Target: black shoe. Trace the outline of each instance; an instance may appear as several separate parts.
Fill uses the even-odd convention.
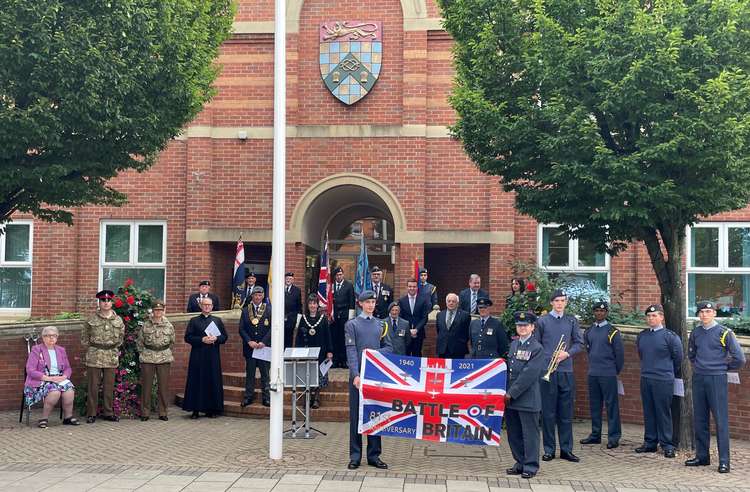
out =
[[[720,463],[718,470],[719,473],[729,473],[730,471],[730,465],[727,463]]]
[[[601,439],[590,436],[589,437],[579,440],[580,444],[588,445],[589,444],[599,444],[601,443]]]
[[[347,466],[347,467],[349,470],[353,470],[359,468],[360,464],[359,462],[351,461],[350,461]]]
[[[190,419],[199,419],[200,417],[199,412],[195,411],[191,414]]]
[[[80,423],[77,418],[72,417],[68,417],[70,418],[65,418],[63,421],[63,425],[69,425],[76,426],[80,425]]]
[[[88,424],[92,424],[95,423],[96,419],[96,417],[94,416],[88,416],[86,420],[86,421]]]
[[[119,422],[119,417],[115,415],[110,415],[108,416],[102,416],[102,419],[112,422]]]
[[[567,452],[561,451],[560,454],[560,458],[571,462],[579,462],[580,458],[575,455],[571,452]]]
[[[526,479],[530,479],[534,477],[535,475],[535,473],[527,472],[523,472],[521,475],[522,478]]]
[[[252,405],[254,398],[249,398],[245,397],[241,403],[241,407],[243,408],[247,406]]]
[[[382,461],[379,458],[374,461],[369,461],[368,459],[368,465],[371,466],[375,467],[379,469],[387,469],[388,465]]]
[[[148,416],[141,416],[140,419],[143,422],[148,421],[150,417]]]
[[[664,451],[664,457],[669,458],[675,458],[676,454],[674,449],[668,449]]]
[[[262,402],[262,405],[265,407],[270,407],[271,405],[270,400],[265,400],[265,398]]]
[[[685,466],[691,467],[702,466],[706,466],[710,465],[710,460],[708,459],[700,459],[696,457],[692,458],[685,461]]]
[[[165,416],[161,416],[157,417],[160,419],[158,420],[167,421],[169,420],[168,416],[164,415]]]
[[[618,448],[619,446],[619,442],[615,441],[616,442],[608,442],[606,446],[607,449],[611,449]]]
[[[511,467],[511,468],[506,469],[506,474],[509,475],[520,475],[524,472],[523,471],[515,467]]]
[[[636,450],[633,450],[637,453],[653,453],[657,452],[657,448],[655,447],[649,447],[644,444],[644,445],[641,446],[634,449]]]
[[[311,405],[311,408],[316,409],[320,408],[320,401],[318,400],[314,400]]]
[[[552,454],[545,454],[542,456],[542,460],[545,461],[550,461],[554,459],[556,455]]]

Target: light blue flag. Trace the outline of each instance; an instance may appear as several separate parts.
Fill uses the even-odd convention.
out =
[[[357,271],[355,281],[355,292],[358,296],[364,290],[372,289],[372,284],[366,245],[364,235],[364,234],[361,235],[360,254],[357,263]]]

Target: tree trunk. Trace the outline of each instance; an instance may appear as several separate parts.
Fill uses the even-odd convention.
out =
[[[646,239],[646,244],[658,281],[661,293],[661,301],[664,308],[665,326],[679,335],[682,342],[684,355],[681,366],[681,376],[684,382],[685,394],[683,398],[675,397],[675,403],[673,409],[674,434],[673,439],[680,450],[690,450],[694,448],[692,392],[692,370],[687,355],[688,335],[685,305],[685,295],[682,266],[685,243],[685,226],[678,226],[670,225],[660,228],[659,235]],[[667,255],[665,259],[662,253],[662,243]]]

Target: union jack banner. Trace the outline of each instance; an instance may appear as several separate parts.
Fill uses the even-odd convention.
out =
[[[448,359],[402,356],[368,349],[364,352],[360,374],[359,432],[364,435],[375,435],[475,445],[487,445],[498,446],[500,441],[506,383],[506,362],[502,359]]]

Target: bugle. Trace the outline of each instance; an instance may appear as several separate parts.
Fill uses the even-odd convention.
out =
[[[545,374],[542,378],[544,381],[549,382],[551,374],[558,368],[559,364],[559,354],[566,349],[564,339],[565,335],[561,335],[561,337],[555,349],[552,354],[547,370]]]

